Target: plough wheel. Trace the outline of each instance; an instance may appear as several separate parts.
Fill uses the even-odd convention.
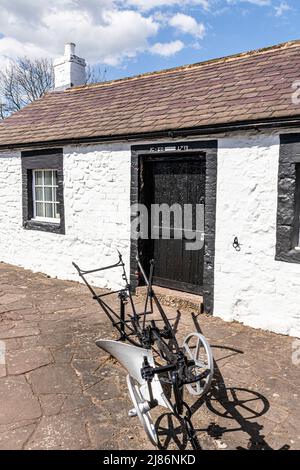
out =
[[[199,333],[195,332],[188,335],[183,342],[183,349],[188,358],[194,361],[196,365],[191,366],[194,377],[207,371],[208,375],[203,379],[191,384],[187,384],[186,386],[190,394],[198,397],[206,394],[210,387],[213,376],[214,367],[213,364],[213,355],[209,344],[205,337]]]

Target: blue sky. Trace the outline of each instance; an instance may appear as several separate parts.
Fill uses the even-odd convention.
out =
[[[76,42],[78,55],[85,57],[90,64],[107,70],[106,78],[111,79],[200,61],[262,47],[294,39],[300,38],[300,0],[83,0],[0,0],[0,67],[4,67],[8,60],[21,55],[36,57],[44,56],[54,58],[62,55],[64,42]]]

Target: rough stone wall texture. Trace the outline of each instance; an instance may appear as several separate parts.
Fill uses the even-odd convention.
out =
[[[238,138],[237,139],[225,138],[219,140],[217,194],[215,274],[215,298],[214,313],[226,320],[237,320],[251,326],[300,337],[300,265],[275,261],[278,168],[279,152],[279,135]],[[232,243],[236,235],[242,245],[239,252],[233,248]]]
[[[64,147],[64,195],[66,234],[62,235],[22,229],[22,201],[21,158],[20,153],[0,154],[0,208],[1,212],[0,235],[0,260],[61,278],[78,280],[78,276],[71,263],[75,261],[85,269],[97,267],[113,263],[118,260],[117,248],[121,251],[129,268],[130,236],[130,151],[128,145],[113,145],[81,147]],[[93,282],[102,287],[120,287],[121,269],[117,268],[112,271],[106,271],[93,276]]]

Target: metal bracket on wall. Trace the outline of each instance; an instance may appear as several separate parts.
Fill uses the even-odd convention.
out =
[[[242,246],[239,242],[237,235],[235,238],[234,236],[234,240],[232,245],[235,250],[237,251],[241,251],[241,246]]]

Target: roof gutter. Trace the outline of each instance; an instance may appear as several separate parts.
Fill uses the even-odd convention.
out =
[[[87,144],[110,142],[118,142],[122,141],[133,142],[148,140],[157,140],[165,138],[172,139],[192,137],[211,134],[215,134],[227,132],[236,132],[253,130],[260,131],[266,129],[300,127],[300,116],[290,118],[277,118],[258,121],[244,121],[233,123],[210,126],[203,126],[190,128],[176,129],[130,134],[124,134],[75,138],[61,139],[57,140],[22,143],[22,142],[9,145],[0,145],[0,150],[27,149],[53,147],[70,145]]]

